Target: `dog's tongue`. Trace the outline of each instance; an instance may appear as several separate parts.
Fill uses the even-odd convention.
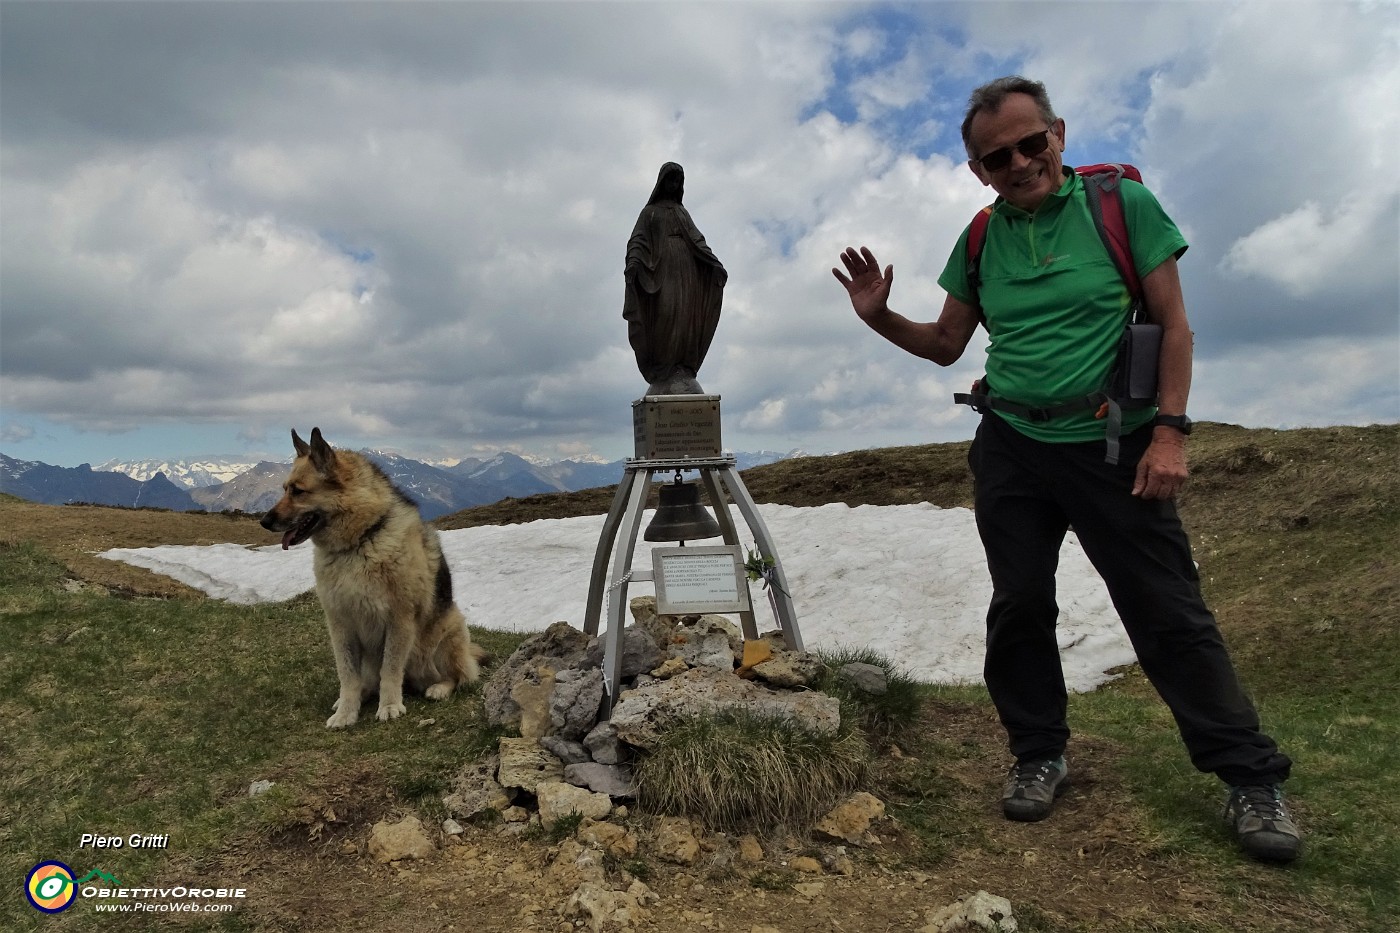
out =
[[[281,544],[283,551],[288,549],[295,543],[296,529],[295,527],[285,532],[282,538]]]

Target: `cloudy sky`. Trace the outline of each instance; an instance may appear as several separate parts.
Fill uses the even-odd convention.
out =
[[[621,317],[625,244],[663,161],[686,167],[686,206],[730,274],[719,331],[699,378],[721,398],[726,447],[820,452],[970,438],[976,417],[949,399],[982,372],[983,341],[948,369],[904,355],[861,325],[830,270],[845,245],[866,244],[897,270],[892,306],[920,320],[935,316],[943,300],[935,281],[958,234],[989,194],[967,169],[957,130],[970,88],[1013,71],[1044,80],[1068,126],[1068,162],[1127,160],[1136,164],[1192,244],[1180,267],[1197,344],[1193,417],[1271,427],[1400,421],[1400,6],[1388,2],[1140,3],[512,2],[3,2],[0,23],[0,452],[65,465],[120,458],[289,455],[288,428],[319,425],[334,444],[395,449],[419,457],[464,457],[508,449],[546,457],[631,455],[631,401],[644,391]]]

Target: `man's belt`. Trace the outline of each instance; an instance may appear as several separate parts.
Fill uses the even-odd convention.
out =
[[[1106,463],[1117,465],[1119,457],[1122,422],[1122,406],[1103,392],[1096,392],[1059,404],[1041,407],[1025,405],[1007,399],[991,397],[985,376],[973,383],[970,393],[954,393],[955,404],[967,404],[982,415],[991,410],[1009,413],[1036,423],[1043,423],[1062,416],[1088,410],[1095,411],[1095,418],[1106,420]]]

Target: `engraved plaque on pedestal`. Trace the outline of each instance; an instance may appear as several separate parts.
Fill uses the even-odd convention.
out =
[[[677,547],[654,548],[652,554],[658,613],[665,615],[744,612],[752,609],[741,547],[732,546]]]
[[[659,460],[718,457],[722,454],[720,424],[720,397],[716,395],[657,395],[644,397],[633,402],[635,455],[636,459]]]

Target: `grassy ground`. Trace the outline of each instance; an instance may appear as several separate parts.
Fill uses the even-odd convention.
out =
[[[1274,432],[1205,424],[1193,439],[1193,480],[1181,503],[1210,601],[1268,728],[1298,763],[1289,790],[1307,839],[1306,857],[1286,870],[1246,863],[1217,822],[1221,796],[1215,780],[1192,771],[1165,710],[1135,670],[1098,692],[1071,698],[1077,785],[1040,829],[1008,824],[995,815],[994,795],[1005,756],[993,713],[981,689],[925,687],[918,727],[895,736],[869,778],[905,830],[870,875],[986,888],[1013,898],[1023,930],[1056,933],[1105,929],[1213,933],[1232,931],[1393,931],[1400,908],[1400,798],[1393,792],[1400,762],[1400,428],[1392,426]],[[20,882],[34,863],[49,858],[143,882],[234,885],[273,855],[307,873],[348,871],[335,848],[389,813],[415,811],[431,822],[457,769],[494,743],[474,694],[443,704],[415,703],[404,720],[333,733],[322,728],[335,687],[319,610],[312,597],[248,609],[181,594],[145,572],[90,557],[95,545],[266,539],[253,523],[221,517],[38,506],[0,500],[0,879],[0,929],[143,928],[79,910],[44,918],[24,904]],[[797,505],[918,502],[969,505],[964,443],[871,451],[779,463],[744,473],[754,498]],[[448,528],[606,511],[611,490],[502,503],[442,519]],[[81,834],[169,833],[168,849],[79,849]],[[275,910],[195,922],[192,927],[228,930],[285,928]],[[890,898],[871,888],[845,894],[873,929],[913,929],[874,923]],[[510,652],[514,636],[476,633],[498,655]],[[742,894],[725,929],[748,931]],[[266,796],[247,796],[256,779],[277,783]]]

